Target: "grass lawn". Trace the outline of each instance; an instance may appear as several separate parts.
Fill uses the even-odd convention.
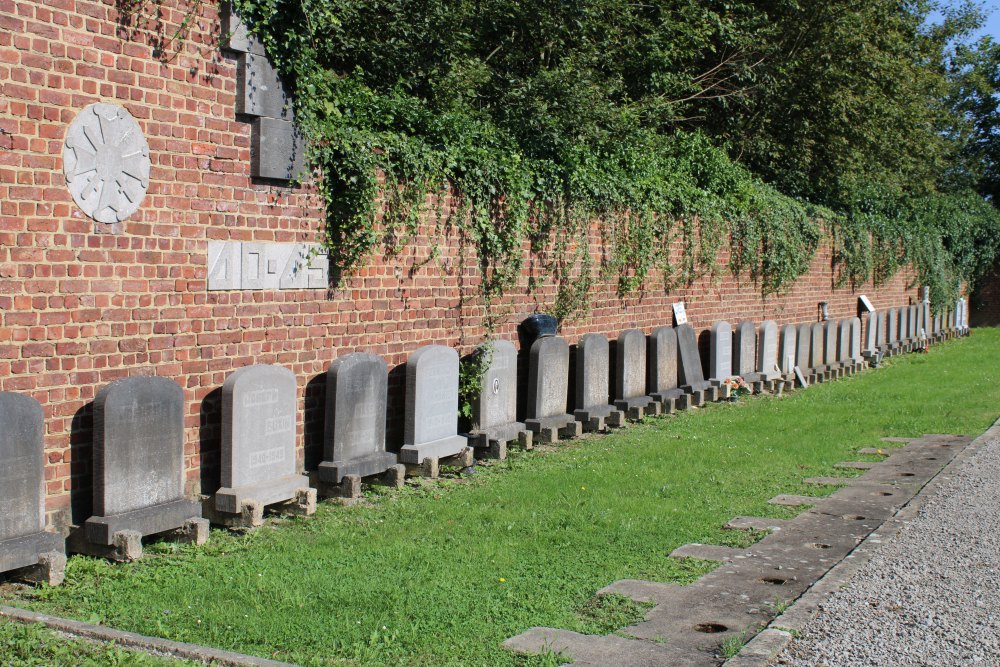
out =
[[[735,514],[790,516],[794,510],[769,506],[766,500],[779,493],[819,494],[822,490],[802,485],[802,477],[843,474],[831,467],[863,447],[885,446],[878,437],[946,433],[979,434],[1000,414],[1000,387],[993,370],[1000,355],[1000,330],[977,330],[973,337],[889,361],[886,368],[778,398],[764,396],[651,421],[605,437],[588,438],[545,451],[518,453],[466,480],[450,480],[371,495],[363,506],[345,507],[322,503],[314,518],[279,520],[245,537],[214,530],[209,544],[199,548],[160,544],[149,546],[144,561],[123,565],[73,556],[63,588],[39,589],[6,602],[133,631],[311,665],[542,665],[552,658],[518,659],[499,648],[503,640],[537,624],[586,632],[611,632],[642,612],[618,599],[599,606],[592,600],[596,590],[622,577],[686,583],[708,570],[710,563],[668,559],[671,549],[688,542],[747,544],[747,535],[720,529]]]

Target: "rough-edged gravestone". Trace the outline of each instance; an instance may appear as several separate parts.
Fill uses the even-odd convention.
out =
[[[183,528],[194,541],[201,543],[207,538],[207,521],[201,518],[201,505],[184,498],[184,393],[176,382],[162,377],[133,377],[113,382],[99,390],[94,402],[94,484],[93,515],[85,523],[85,541],[96,548],[129,545],[112,553],[100,553],[120,559],[129,559],[141,555],[141,547],[134,551],[135,535],[144,536]]]
[[[709,380],[714,386],[719,386],[727,379],[733,376],[732,361],[732,327],[727,321],[718,321],[711,328]]]
[[[678,366],[679,372],[678,380],[685,396],[681,398],[679,407],[683,408],[689,406],[687,402],[690,397],[690,405],[700,405],[705,398],[705,394],[709,393],[710,397],[714,397],[714,389],[709,382],[705,380],[695,332],[692,326],[688,324],[679,324],[676,329],[679,362]]]
[[[684,392],[679,388],[678,377],[678,353],[677,334],[672,326],[664,326],[655,329],[648,338],[648,374],[647,385],[651,396],[663,404],[665,411],[671,412],[675,402]]]
[[[732,358],[733,371],[735,375],[739,375],[749,382],[756,382],[760,380],[760,376],[757,370],[757,349],[756,328],[752,320],[741,320],[737,326],[733,335]]]
[[[779,340],[779,331],[776,322],[768,320],[761,323],[758,334],[757,347],[757,371],[761,378],[767,381],[778,379],[782,375],[778,360]]]
[[[622,412],[609,402],[610,388],[609,384],[610,362],[609,344],[607,338],[601,334],[591,333],[582,336],[577,345],[575,357],[575,403],[574,418],[584,424],[584,429],[588,431],[605,429],[605,419],[613,425],[621,425]]]
[[[659,403],[647,394],[647,351],[646,336],[639,329],[629,329],[620,333],[616,346],[616,370],[613,396],[615,407],[625,412],[630,419],[638,419],[647,414],[658,414]]]
[[[65,545],[61,535],[45,531],[43,411],[39,403],[33,398],[9,392],[0,392],[0,573],[41,565],[38,573],[27,573],[30,578],[38,577],[55,586],[62,581],[65,564]]]
[[[270,365],[252,365],[240,369],[227,376],[222,389],[222,486],[215,495],[215,510],[228,514],[246,514],[248,504],[259,517],[264,506],[301,498],[306,514],[315,511],[315,503],[309,508],[309,482],[307,477],[296,473],[296,382],[294,374],[286,368]]]
[[[381,474],[397,465],[397,455],[386,451],[387,367],[383,357],[368,353],[355,352],[336,359],[330,366],[326,375],[326,398],[323,460],[319,466],[319,479],[326,484],[341,484],[346,475],[355,475],[362,477]]]
[[[531,447],[530,433],[524,424],[516,420],[517,401],[517,351],[512,342],[505,340],[495,340],[480,346],[478,354],[488,355],[489,363],[483,374],[480,389],[473,403],[473,428],[470,434],[470,443],[477,448],[491,451],[494,458],[504,458],[507,442],[520,442],[526,449]]]
[[[805,374],[811,366],[812,330],[812,324],[804,323],[798,326],[797,336],[796,359],[796,364]]]
[[[849,360],[856,366],[863,362],[862,333],[862,323],[860,317],[854,317],[849,320],[850,324],[850,339],[848,355]]]
[[[778,356],[781,373],[786,376],[792,373],[794,368],[797,364],[796,360],[797,356],[797,327],[792,324],[788,324],[781,327],[780,342]]]
[[[560,436],[571,437],[578,435],[582,432],[582,424],[576,421],[573,416],[567,413],[567,405],[569,370],[569,346],[562,337],[548,336],[536,339],[532,344],[529,353],[529,370],[527,408],[525,423],[526,427],[546,442],[555,442]]]
[[[428,457],[440,458],[461,454],[468,446],[467,438],[457,434],[459,372],[459,357],[455,349],[441,345],[430,345],[418,348],[406,362],[406,407],[404,425],[404,444],[399,451],[399,460],[404,463],[420,464]]]
[[[809,362],[809,368],[822,370],[824,365],[825,345],[825,328],[823,322],[816,322],[810,327],[811,335]]]

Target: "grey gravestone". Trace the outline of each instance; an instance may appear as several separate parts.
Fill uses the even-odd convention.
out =
[[[732,361],[732,329],[729,323],[725,321],[721,321],[714,324],[711,329],[709,380],[713,385],[718,386],[725,380],[733,376]]]
[[[625,411],[631,411],[630,418],[640,418],[648,412],[654,411],[656,407],[651,407],[656,401],[647,394],[647,349],[646,336],[639,329],[629,329],[620,333],[616,347],[616,366],[614,398],[616,407]]]
[[[36,565],[46,558],[64,563],[64,539],[59,535],[45,531],[43,412],[38,402],[30,397],[8,392],[0,392],[0,497],[0,573]]]
[[[293,120],[293,108],[292,101],[279,74],[266,57],[248,53],[241,53],[237,61],[236,113],[252,116],[286,120]]]
[[[828,320],[823,325],[824,336],[823,341],[823,350],[822,363],[828,370],[838,366],[838,341],[839,325],[837,321],[833,320]]]
[[[739,375],[750,382],[757,382],[760,378],[756,370],[757,360],[756,356],[757,352],[756,328],[753,322],[749,320],[742,320],[737,326],[733,335],[732,358],[733,371],[735,375]]]
[[[757,343],[757,371],[764,380],[768,381],[780,378],[781,371],[778,359],[779,339],[779,331],[776,322],[768,320],[760,324]],[[794,327],[791,332],[794,336]]]
[[[529,350],[529,372],[526,427],[533,432],[541,434],[544,439],[551,441],[558,439],[559,433],[571,430],[578,435],[580,431],[580,426],[572,415],[567,413],[568,380],[569,372],[569,347],[564,339],[552,335],[536,339]]]
[[[908,342],[910,338],[908,307],[900,308],[898,312],[899,322],[899,338],[901,342]]]
[[[647,383],[651,396],[664,403],[678,399],[684,392],[678,387],[678,366],[677,333],[671,326],[663,326],[654,330],[648,340],[648,378]]]
[[[677,326],[676,331],[678,345],[679,365],[679,375],[678,380],[685,395],[680,400],[679,407],[683,408],[692,405],[700,405],[708,395],[709,400],[714,400],[716,390],[704,378],[701,360],[694,330],[689,324],[682,324]]]
[[[305,178],[307,174],[304,158],[305,154],[305,141],[294,122],[269,118],[256,118],[252,125],[251,160],[251,177],[286,180]]]
[[[251,502],[267,505],[290,500],[309,487],[308,478],[296,473],[296,382],[294,374],[286,368],[269,365],[254,365],[239,369],[228,376],[222,387],[222,486],[215,495],[215,506],[218,511],[233,514],[242,512],[244,504]]]
[[[961,331],[964,329],[964,300],[959,299],[955,302],[954,317],[954,326],[956,330]]]
[[[883,311],[877,311],[874,315],[874,323],[876,334],[876,339],[877,347],[880,352],[884,352],[888,346],[887,336],[888,328],[886,311],[882,310]]]
[[[814,369],[821,369],[824,364],[825,346],[825,329],[824,324],[820,322],[816,322],[810,328],[811,334],[809,364],[809,368]]]
[[[796,365],[801,369],[806,369],[810,368],[811,361],[812,333],[812,325],[805,323],[798,325],[797,337],[796,358]]]
[[[429,345],[419,349],[410,356],[406,364],[406,407],[404,433],[404,443],[399,453],[399,460],[404,463],[419,464],[427,457],[438,458],[452,456],[462,453],[468,445],[467,438],[457,434],[459,359],[457,352],[448,346]]]
[[[919,338],[919,330],[918,315],[919,313],[918,306],[913,305],[908,308],[908,330],[909,338],[912,342]]]
[[[474,446],[483,447],[497,446],[521,439],[526,431],[525,425],[516,420],[517,397],[517,351],[512,342],[505,340],[495,340],[480,349],[480,354],[490,354],[490,363],[483,376],[479,393],[473,405],[473,429],[470,440]]]
[[[159,377],[133,377],[113,382],[99,390],[94,402],[94,515],[85,522],[86,539],[92,544],[112,546],[116,532],[131,531],[145,536],[180,528],[192,519],[201,519],[200,505],[184,498],[184,401],[182,388],[171,380]]]
[[[924,302],[921,306],[921,316],[922,326],[924,329],[925,335],[929,337],[932,333],[933,323],[931,315],[930,305],[928,302]]]
[[[781,327],[779,352],[778,353],[780,370],[783,375],[791,374],[796,364],[797,327],[792,324],[788,324]]]
[[[852,320],[848,319],[844,319],[838,323],[837,344],[837,348],[836,361],[843,365],[853,365],[851,354]]]
[[[865,330],[864,350],[863,351],[865,355],[872,355],[876,352],[878,345],[878,338],[877,334],[879,321],[877,312],[871,312],[868,317]]]
[[[609,343],[605,336],[593,333],[582,336],[578,342],[575,357],[575,404],[574,417],[587,425],[588,430],[603,428],[603,420],[615,415],[615,419],[620,418],[620,413],[609,401],[609,380],[610,366]]]
[[[220,16],[222,33],[222,47],[234,51],[244,53],[252,53],[263,56],[265,52],[263,45],[253,34],[249,32],[246,26],[232,6],[229,1],[222,4]]]
[[[324,437],[324,458],[319,467],[319,479],[328,484],[340,484],[346,475],[367,476],[381,474],[397,464],[397,455],[386,451],[387,363],[379,356],[368,353],[351,353],[334,361],[326,373],[326,413]]]
[[[886,313],[886,342],[891,347],[896,347],[899,339],[898,336],[898,312],[896,308],[890,308]]]
[[[862,323],[860,317],[855,317],[850,320],[850,340],[848,356],[851,361],[856,365],[862,363],[863,359],[862,338]]]

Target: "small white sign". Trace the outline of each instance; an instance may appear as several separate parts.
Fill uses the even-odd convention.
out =
[[[675,325],[687,324],[687,320],[684,302],[677,302],[672,305],[675,322]]]
[[[871,301],[864,295],[859,295],[859,302],[865,311],[870,313],[876,311]]]

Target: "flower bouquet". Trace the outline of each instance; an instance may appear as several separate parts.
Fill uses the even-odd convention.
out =
[[[734,376],[723,381],[723,386],[728,388],[729,400],[735,402],[742,396],[751,394],[751,388],[742,377]]]

